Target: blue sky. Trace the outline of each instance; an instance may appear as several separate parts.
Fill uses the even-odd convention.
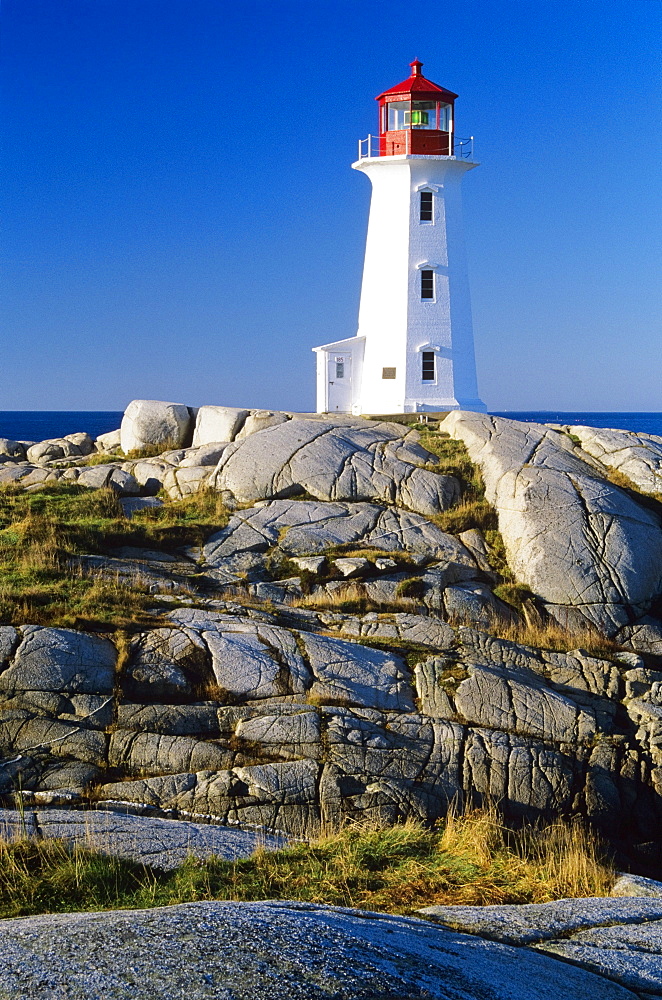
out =
[[[422,59],[426,76],[457,93],[457,133],[475,135],[479,166],[463,182],[480,392],[491,409],[662,410],[660,130],[662,3],[658,0],[470,0],[403,4],[388,0],[292,0],[225,3],[218,0],[1,0],[3,135],[0,409],[121,409],[134,397],[305,410],[314,407],[313,346],[355,334],[370,185],[350,167],[359,138],[376,129],[376,95],[407,76],[412,58]]]

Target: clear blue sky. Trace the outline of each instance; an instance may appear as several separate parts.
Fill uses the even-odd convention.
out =
[[[662,410],[660,129],[662,0],[446,0],[434,3],[374,0],[2,0],[3,147],[0,409],[122,409],[134,396],[204,403],[304,409],[314,408],[313,346],[355,334],[370,190],[366,179],[350,169],[359,138],[376,129],[376,95],[407,76],[412,58],[422,58],[428,78],[458,93],[457,132],[475,135],[480,166],[463,183],[480,389],[490,409]]]

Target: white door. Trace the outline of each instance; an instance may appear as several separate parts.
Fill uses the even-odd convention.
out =
[[[352,380],[351,365],[352,359],[351,354],[328,354],[328,389],[327,400],[328,412],[351,412],[352,400]]]

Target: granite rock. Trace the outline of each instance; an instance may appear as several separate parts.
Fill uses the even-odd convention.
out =
[[[193,438],[193,446],[196,447],[224,442],[229,442],[233,441],[244,422],[250,411],[237,408],[207,405],[199,408],[197,413]]]
[[[509,564],[518,579],[542,598],[549,613],[570,628],[593,626],[609,637],[647,611],[653,599],[662,591],[662,527],[657,516],[607,479],[587,455],[578,454],[569,436],[539,424],[529,424],[486,415],[456,411],[447,416],[443,427],[466,444],[471,459],[480,466],[485,482],[487,499],[496,507]]]
[[[415,451],[411,445],[407,451],[407,462],[399,457],[403,450],[396,445],[401,431],[385,424],[342,426],[314,419],[288,420],[252,435],[227,447],[210,482],[215,489],[226,492],[241,502],[300,495],[306,492],[321,500],[380,500],[401,505],[423,514],[435,514],[453,504],[459,497],[459,483],[451,477],[438,474],[422,467],[425,462],[435,458],[422,449]],[[420,464],[410,462],[415,455]]]
[[[176,447],[184,447],[189,444],[193,431],[193,422],[190,409],[182,404],[150,400],[133,400],[125,410],[121,426],[121,448],[125,454],[157,445]]]
[[[579,1000],[634,1000],[635,993],[611,980],[542,954],[460,934],[416,919],[290,902],[202,902],[148,910],[49,915],[2,921],[3,951],[0,961],[1,1000],[51,1000],[65,995],[71,1000],[105,996],[125,1000],[151,1000],[154,995],[202,1000],[225,997],[235,1000],[280,1000],[285,994],[293,1000],[388,1000],[396,997],[411,1000],[548,1000],[552,997]]]

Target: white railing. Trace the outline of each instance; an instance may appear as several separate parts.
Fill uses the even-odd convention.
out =
[[[381,155],[410,155],[411,138],[411,130],[403,130],[405,137],[405,148],[401,154],[388,153],[380,154],[380,143],[389,141],[382,137],[369,134],[365,139],[359,140],[358,145],[358,160],[375,158]],[[454,136],[453,141],[453,158],[474,161],[474,136],[465,139]],[[440,148],[448,148],[447,140],[444,136],[440,141]],[[448,155],[448,153],[429,153],[420,155]]]

